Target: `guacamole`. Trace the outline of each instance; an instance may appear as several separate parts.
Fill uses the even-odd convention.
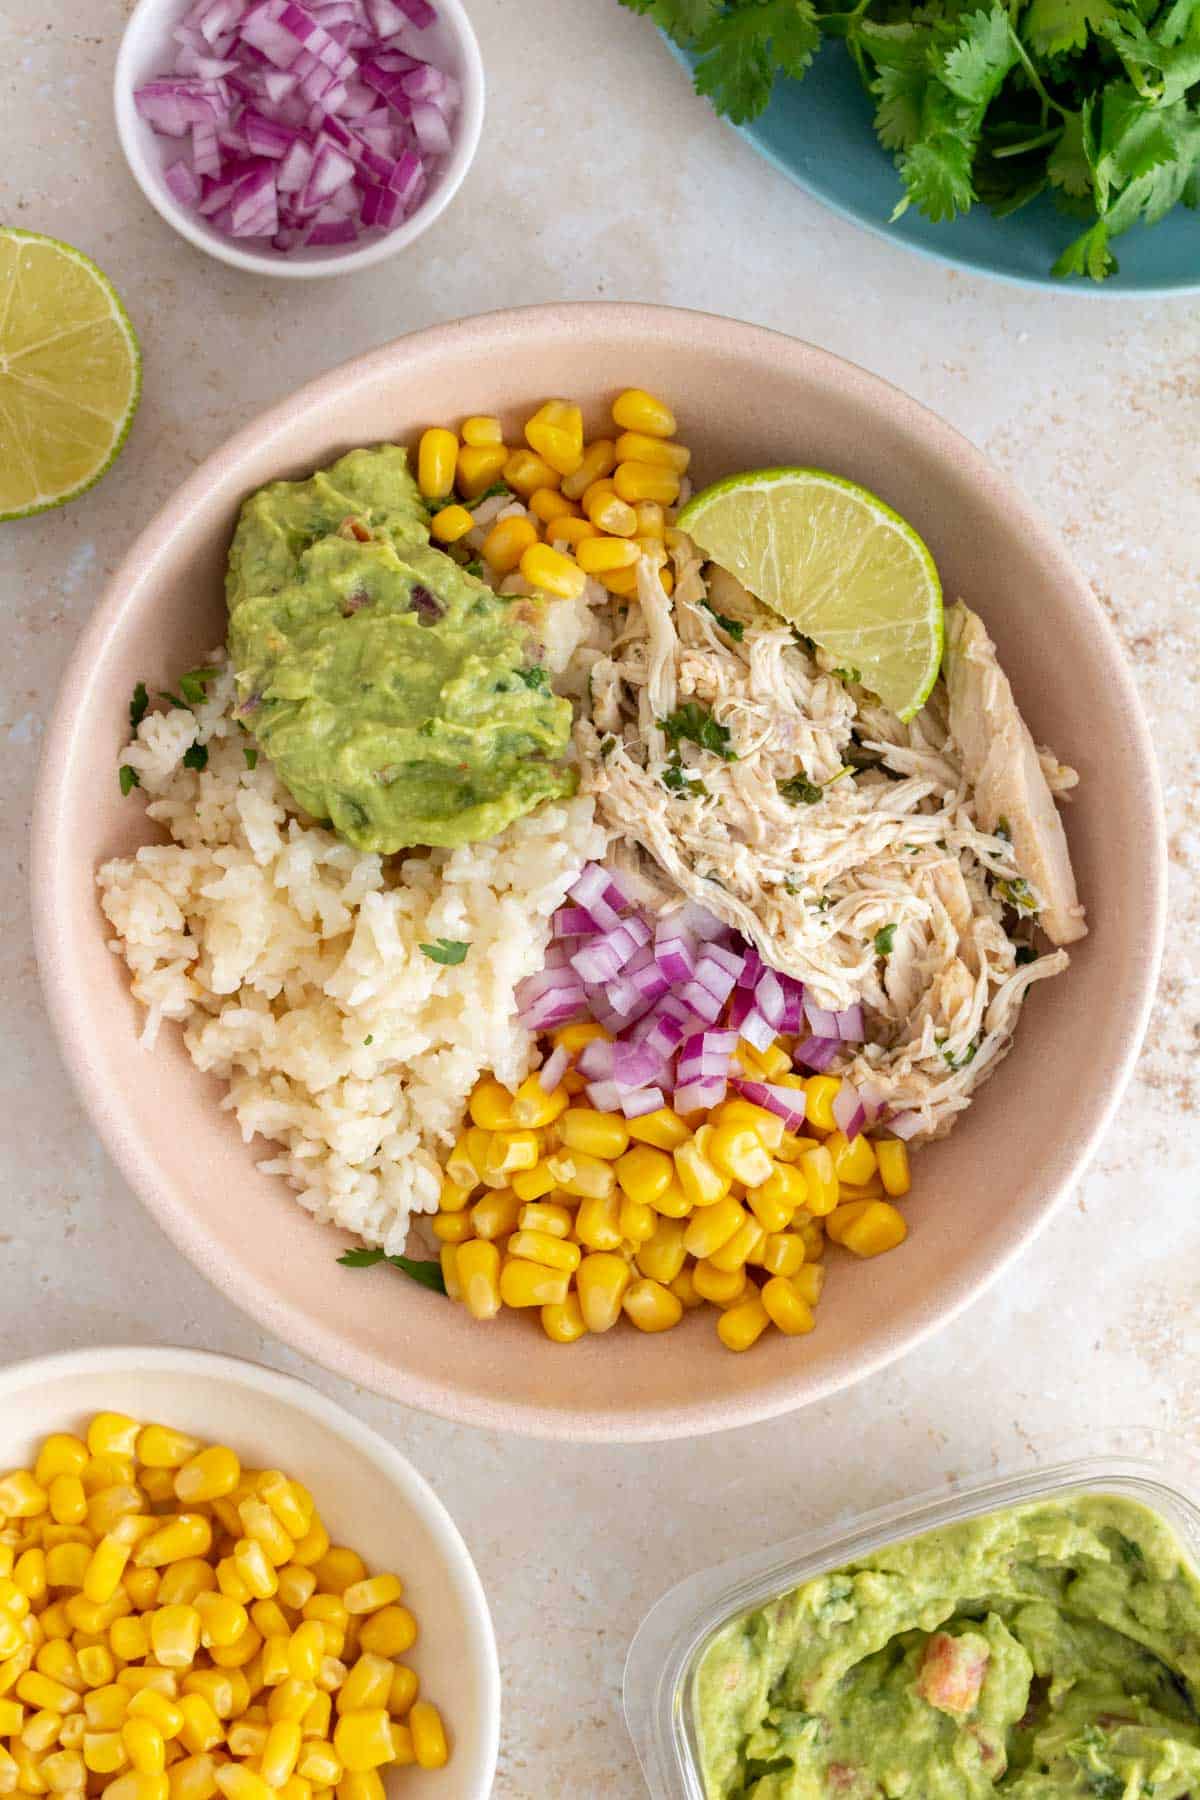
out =
[[[391,854],[411,846],[451,846],[486,839],[548,798],[572,791],[576,778],[563,760],[571,731],[571,705],[551,692],[543,670],[527,668],[531,637],[508,603],[429,542],[428,517],[401,447],[385,445],[353,451],[305,482],[273,482],[245,501],[233,541],[227,573],[228,645],[238,679],[241,717],[267,753],[279,778],[300,806],[361,850]]]
[[[821,1576],[721,1629],[703,1655],[693,1682],[693,1709],[708,1800],[967,1800],[994,1795],[1031,1800],[1087,1795],[1102,1800],[1200,1800],[1200,1579],[1161,1516],[1118,1495],[1086,1494],[1017,1507],[944,1527]]]

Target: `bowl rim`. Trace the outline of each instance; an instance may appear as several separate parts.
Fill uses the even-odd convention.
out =
[[[1111,1123],[1141,1047],[1153,1003],[1165,932],[1167,853],[1160,781],[1150,732],[1118,634],[1057,535],[1035,506],[962,434],[903,390],[828,350],[763,327],[683,308],[624,302],[562,302],[492,312],[407,334],[318,376],[241,428],[192,472],[139,534],[105,588],[64,672],[47,727],[33,808],[30,873],[35,945],[44,997],[65,1066],[97,1133],[119,1170],[177,1248],[261,1327],[346,1380],[457,1423],[575,1442],[632,1443],[684,1438],[776,1418],[853,1385],[900,1359],[956,1318],[1012,1265],[1061,1205]],[[966,468],[983,488],[1002,494],[1020,528],[1088,615],[1089,628],[1103,641],[1141,775],[1153,854],[1139,876],[1144,928],[1123,1050],[1113,1067],[1103,1100],[1048,1184],[1043,1203],[986,1267],[894,1329],[886,1344],[808,1382],[801,1401],[794,1372],[785,1369],[736,1399],[694,1395],[686,1404],[635,1406],[620,1412],[566,1411],[520,1397],[498,1404],[445,1376],[395,1376],[341,1336],[335,1325],[285,1300],[262,1296],[250,1274],[223,1260],[215,1264],[199,1212],[176,1196],[113,1101],[112,1083],[89,1056],[80,1000],[56,935],[56,880],[69,859],[55,844],[69,789],[64,776],[73,763],[73,718],[60,696],[85,679],[142,575],[218,477],[284,436],[296,414],[310,413],[385,374],[398,354],[431,357],[463,336],[486,330],[492,350],[558,333],[578,345],[591,327],[608,334],[619,324],[632,342],[677,342],[703,323],[706,350],[799,360],[887,409],[939,458]]]
[[[137,113],[133,101],[134,83],[129,67],[140,31],[160,13],[179,4],[181,0],[138,0],[122,32],[115,62],[112,93],[117,134],[125,160],[141,191],[159,216],[195,247],[236,269],[286,279],[317,279],[372,267],[415,242],[454,200],[478,151],[485,109],[486,77],[477,35],[461,0],[437,0],[440,20],[446,24],[462,55],[462,99],[450,150],[432,192],[400,226],[361,246],[311,260],[256,252],[203,227],[154,175],[144,139],[147,128]]]
[[[407,1505],[422,1518],[439,1545],[439,1555],[461,1585],[470,1642],[477,1647],[483,1697],[479,1735],[482,1784],[474,1790],[475,1800],[486,1800],[494,1780],[499,1750],[501,1711],[501,1679],[497,1643],[486,1592],[465,1539],[448,1507],[413,1463],[382,1434],[299,1377],[233,1354],[178,1345],[136,1345],[110,1344],[49,1353],[0,1367],[0,1401],[83,1371],[112,1375],[160,1370],[167,1374],[217,1379],[235,1388],[250,1389],[306,1415],[324,1432],[348,1441],[377,1467],[383,1479],[402,1492]]]

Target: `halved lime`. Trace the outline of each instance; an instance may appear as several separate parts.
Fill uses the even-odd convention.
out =
[[[0,225],[0,521],[25,517],[66,503],[98,481],[117,457],[139,403],[142,363],[135,333],[115,289],[97,266],[75,248],[47,237]]]
[[[930,551],[911,526],[874,494],[844,478],[814,468],[777,468],[738,474],[701,491],[680,513],[678,522],[707,557],[734,575],[756,597],[827,651],[905,721],[919,710],[937,678],[943,647],[943,611],[940,581]]]

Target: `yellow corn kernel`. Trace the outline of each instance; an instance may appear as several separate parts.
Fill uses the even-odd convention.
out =
[[[260,1671],[264,1686],[276,1687],[291,1677],[288,1647],[289,1635],[285,1632],[264,1638],[260,1659]],[[324,1636],[322,1632],[322,1653],[324,1649]]]
[[[214,1445],[201,1451],[188,1460],[177,1472],[174,1483],[174,1491],[179,1500],[187,1505],[211,1501],[231,1494],[237,1487],[241,1479],[241,1466],[236,1453],[228,1446]]]
[[[134,1552],[133,1561],[138,1568],[159,1567],[187,1558],[206,1555],[212,1545],[212,1528],[208,1519],[200,1514],[180,1513],[144,1540]]]
[[[584,1257],[576,1276],[577,1287],[582,1315],[588,1331],[602,1334],[615,1325],[620,1315],[621,1305],[632,1274],[630,1267],[623,1257],[607,1253],[593,1253]]]
[[[472,1208],[469,1216],[476,1238],[492,1241],[505,1237],[516,1228],[522,1203],[514,1191],[508,1188],[499,1188],[485,1195]],[[463,1279],[462,1253],[469,1247],[465,1242],[459,1246],[459,1277]]]
[[[91,1730],[104,1732],[117,1731],[126,1718],[130,1696],[129,1689],[114,1683],[84,1694],[83,1711],[86,1722]]]
[[[330,1787],[336,1784],[343,1772],[341,1761],[330,1741],[304,1741],[297,1765],[297,1774],[317,1785]]]
[[[128,1765],[128,1756],[119,1731],[92,1732],[85,1732],[82,1746],[85,1768],[90,1772],[104,1775],[117,1773]]]
[[[179,1698],[178,1709],[182,1720],[178,1735],[180,1741],[191,1754],[200,1754],[214,1748],[224,1740],[225,1732],[221,1721],[207,1699],[200,1693],[185,1694]]]
[[[570,500],[578,501],[587,489],[597,481],[609,477],[615,465],[616,455],[614,441],[607,439],[597,439],[587,446],[575,471],[565,476],[562,481],[562,491]]]
[[[148,1517],[148,1503],[142,1490],[134,1485],[118,1484],[102,1490],[89,1498],[87,1512],[87,1528],[98,1538],[114,1531],[119,1522],[126,1518]],[[119,1541],[130,1541],[123,1536]]]
[[[32,1665],[33,1655],[32,1647],[24,1643],[22,1647],[0,1661],[0,1696],[13,1692],[19,1680]]]
[[[63,1714],[79,1709],[81,1703],[80,1694],[58,1681],[35,1670],[30,1670],[20,1676],[15,1685],[15,1691],[17,1698],[38,1709]]]
[[[130,1548],[111,1534],[106,1534],[100,1540],[92,1554],[84,1576],[83,1591],[85,1598],[97,1604],[102,1604],[110,1599],[118,1589],[125,1566],[130,1556]]]
[[[452,1301],[461,1301],[462,1291],[457,1271],[457,1256],[458,1244],[442,1242],[439,1253],[439,1263],[446,1294]]]
[[[761,1301],[772,1323],[785,1335],[800,1335],[808,1333],[814,1328],[815,1322],[811,1306],[797,1291],[792,1281],[782,1275],[776,1275],[764,1285],[761,1291]]]
[[[238,1502],[238,1511],[246,1537],[261,1543],[274,1567],[281,1567],[291,1560],[295,1541],[285,1530],[273,1508],[263,1499],[255,1495]]]
[[[586,1334],[587,1329],[577,1294],[569,1293],[562,1303],[544,1305],[541,1309],[540,1318],[544,1332],[553,1342],[563,1344],[574,1343]]]
[[[37,1517],[48,1510],[48,1494],[27,1469],[16,1469],[0,1479],[0,1514],[10,1519],[24,1519]]]
[[[489,1132],[510,1132],[527,1122],[518,1120],[513,1113],[514,1095],[493,1077],[485,1077],[477,1082],[471,1094],[468,1106],[469,1114],[473,1124]]]
[[[313,1567],[328,1552],[330,1545],[329,1535],[322,1521],[314,1510],[310,1526],[304,1537],[296,1541],[293,1557],[293,1563],[306,1567]]]
[[[148,1501],[153,1505],[169,1505],[174,1499],[174,1484],[175,1468],[142,1466],[138,1472],[138,1482]]]
[[[87,1500],[79,1477],[69,1472],[52,1477],[47,1491],[49,1510],[52,1518],[59,1524],[73,1526],[82,1524],[86,1518]]]
[[[539,455],[529,449],[517,448],[508,455],[501,470],[503,481],[526,502],[539,489],[557,489],[560,485],[560,477],[557,471]]]
[[[232,1717],[234,1712],[235,1688],[231,1673],[217,1669],[190,1670],[182,1679],[180,1687],[184,1696],[197,1696],[203,1699],[219,1719],[226,1720]]]
[[[42,1754],[58,1741],[60,1729],[64,1721],[61,1715],[44,1709],[28,1717],[24,1722],[18,1735],[20,1743],[28,1750],[36,1754]]]
[[[710,1258],[713,1252],[731,1241],[746,1223],[748,1215],[738,1201],[729,1196],[696,1211],[686,1225],[683,1242],[687,1253],[699,1259]]]
[[[520,1230],[547,1235],[560,1240],[567,1239],[572,1229],[574,1216],[570,1209],[558,1203],[547,1202],[539,1199],[522,1206],[518,1221]],[[514,1253],[510,1244],[510,1253]]]
[[[907,1144],[898,1138],[876,1141],[874,1148],[880,1176],[885,1192],[892,1197],[899,1197],[909,1192],[911,1185]]]
[[[758,1256],[765,1243],[766,1235],[760,1223],[755,1218],[747,1218],[730,1239],[709,1254],[708,1259],[714,1268],[729,1272],[744,1266]]]
[[[373,1769],[365,1771],[345,1772],[335,1789],[337,1800],[385,1800],[385,1789],[377,1771]]]
[[[674,575],[670,567],[663,567],[658,572],[659,583],[665,593],[668,597],[672,594],[674,586]]]
[[[697,1142],[693,1140],[682,1144],[674,1151],[674,1164],[679,1184],[695,1208],[708,1209],[719,1203],[728,1195],[731,1184],[730,1178],[703,1155]]]
[[[553,547],[576,550],[581,543],[598,539],[599,531],[588,519],[560,513],[544,527],[546,539]]]
[[[711,1113],[710,1121],[715,1128],[736,1127],[750,1130],[767,1151],[775,1152],[783,1141],[785,1131],[783,1118],[739,1096],[725,1101]]]
[[[256,1540],[247,1537],[237,1540],[233,1555],[233,1563],[237,1573],[248,1592],[248,1597],[259,1599],[272,1597],[277,1588],[277,1579],[274,1568],[263,1545]]]
[[[837,1077],[817,1075],[807,1079],[805,1086],[805,1112],[808,1123],[821,1132],[833,1132],[836,1128],[836,1122],[832,1110],[832,1103],[841,1089],[841,1081]]]
[[[460,435],[464,443],[473,447],[481,447],[503,443],[503,428],[499,418],[491,415],[472,415],[463,421],[460,430]]]
[[[518,567],[526,549],[538,542],[536,527],[526,518],[514,515],[501,520],[489,531],[483,542],[482,553],[485,559],[499,575],[508,575]]]
[[[237,1756],[251,1758],[258,1756],[265,1745],[269,1727],[260,1717],[243,1716],[231,1724],[226,1734],[229,1750]]]
[[[633,463],[669,470],[677,476],[687,473],[691,459],[691,451],[682,445],[635,431],[625,431],[616,439],[615,452],[618,465]]]
[[[78,1693],[82,1693],[87,1685],[80,1668],[76,1651],[69,1642],[56,1639],[45,1643],[35,1654],[35,1669]]]
[[[478,1320],[488,1320],[495,1317],[501,1306],[500,1285],[500,1254],[495,1244],[477,1238],[458,1247],[457,1268],[465,1305],[472,1316]]]
[[[45,1600],[47,1588],[46,1561],[45,1550],[35,1546],[22,1552],[15,1562],[11,1578],[14,1584],[35,1607]]]
[[[876,1172],[877,1166],[875,1152],[869,1140],[860,1133],[851,1143],[840,1129],[832,1133],[826,1141],[825,1146],[833,1161],[834,1169],[840,1181],[858,1185],[866,1184]]]
[[[581,1254],[578,1244],[568,1242],[558,1235],[522,1228],[511,1236],[506,1247],[509,1258],[524,1259],[547,1269],[572,1273],[578,1266]],[[504,1286],[502,1279],[502,1295]]]
[[[623,538],[631,538],[636,534],[637,518],[632,507],[618,496],[609,483],[593,483],[583,495],[582,502],[586,518],[601,531]]]
[[[444,1767],[450,1757],[444,1726],[437,1708],[427,1701],[418,1701],[412,1707],[408,1721],[416,1763],[422,1768],[432,1769]]]
[[[442,1244],[454,1247],[470,1238],[473,1234],[472,1223],[468,1215],[463,1213],[436,1214],[431,1223],[431,1229]]]
[[[169,1795],[171,1800],[211,1800],[220,1791],[216,1781],[217,1763],[210,1754],[199,1752],[182,1759],[168,1767]]]
[[[44,1608],[38,1616],[38,1622],[45,1639],[72,1639],[75,1630],[66,1611],[65,1602],[61,1600]]]
[[[9,1577],[0,1578],[0,1622],[7,1621],[18,1624],[28,1616],[31,1610],[29,1600]]]
[[[632,537],[608,537],[596,536],[580,542],[576,547],[576,557],[580,568],[593,575],[599,575],[632,568],[638,560],[639,547]]]
[[[481,1173],[475,1164],[472,1156],[468,1133],[463,1133],[448,1157],[445,1167],[445,1173],[448,1179],[469,1194],[477,1188],[481,1180]]]
[[[710,1161],[725,1174],[749,1187],[759,1187],[770,1178],[774,1166],[757,1133],[747,1126],[731,1123],[714,1127],[702,1146]]]
[[[440,543],[449,544],[455,543],[473,529],[474,519],[469,510],[462,505],[453,504],[444,507],[434,514],[430,522],[431,535]]]
[[[748,1194],[748,1201],[767,1231],[782,1231],[797,1207],[807,1205],[808,1185],[802,1171],[791,1164],[775,1162],[771,1174],[765,1182]]]
[[[531,1169],[515,1171],[510,1185],[520,1201],[527,1203],[539,1201],[554,1190],[555,1180],[546,1162],[542,1159]],[[567,1210],[559,1206],[558,1212]],[[522,1207],[522,1219],[526,1208]]]
[[[261,1755],[260,1773],[268,1786],[275,1789],[282,1787],[295,1771],[301,1748],[302,1736],[300,1723],[295,1720],[280,1720],[270,1726]]]
[[[89,1497],[108,1487],[119,1485],[129,1486],[134,1482],[136,1471],[132,1454],[112,1453],[90,1455],[88,1462],[81,1474],[80,1479]]]
[[[569,1149],[608,1161],[613,1161],[624,1153],[629,1143],[629,1131],[625,1120],[617,1115],[603,1113],[588,1107],[575,1107],[565,1111],[557,1124],[563,1144]]]
[[[693,1209],[692,1201],[675,1176],[672,1162],[672,1177],[668,1186],[653,1202],[654,1210],[661,1216],[673,1219],[683,1219],[689,1217]]]
[[[667,1286],[683,1268],[686,1258],[684,1243],[685,1225],[682,1219],[660,1218],[654,1234],[638,1248],[636,1258],[637,1266],[642,1275]]]
[[[512,1100],[514,1123],[522,1128],[542,1129],[548,1126],[562,1114],[567,1105],[567,1098],[561,1087],[549,1092],[542,1085],[539,1072],[534,1072],[523,1081]]]
[[[570,1275],[567,1271],[545,1267],[537,1263],[519,1258],[506,1257],[500,1272],[500,1292],[503,1303],[513,1309],[564,1303],[569,1289]]]
[[[18,1768],[17,1792],[21,1794],[45,1794],[48,1790],[48,1785],[40,1773],[40,1757],[30,1750],[19,1740],[12,1740],[12,1757]]]
[[[371,1709],[346,1712],[338,1720],[333,1741],[336,1752],[347,1772],[359,1772],[377,1768],[393,1760],[391,1720],[385,1707],[376,1707]]]
[[[385,1705],[391,1687],[392,1669],[388,1656],[364,1651],[358,1658],[335,1697],[334,1705],[338,1716],[372,1710]]]
[[[3,1697],[0,1701],[0,1737],[7,1737],[20,1734],[25,1719],[25,1708],[20,1702]]]
[[[799,1271],[805,1260],[806,1251],[803,1238],[792,1232],[768,1233],[762,1254],[762,1266],[773,1276],[791,1277]]]
[[[129,1704],[127,1718],[146,1718],[157,1728],[165,1742],[173,1739],[179,1735],[184,1723],[184,1715],[179,1705],[153,1688],[144,1688],[133,1695]]]
[[[535,491],[530,497],[528,503],[530,511],[547,527],[564,518],[579,518],[579,512],[574,503],[552,488],[543,488]],[[547,531],[547,537],[553,536],[551,532]]]
[[[426,499],[442,499],[450,494],[454,485],[458,447],[457,435],[447,429],[434,427],[422,433],[418,448],[417,480],[420,492]]]
[[[121,1727],[121,1734],[131,1765],[139,1774],[154,1775],[163,1773],[165,1766],[165,1741],[158,1727],[149,1719],[131,1714]]]
[[[58,1736],[59,1746],[64,1749],[80,1750],[86,1731],[86,1722],[82,1712],[77,1712],[61,1719]]]
[[[650,1278],[643,1277],[632,1282],[623,1296],[622,1305],[625,1314],[638,1329],[646,1333],[656,1333],[669,1330],[679,1323],[683,1310],[680,1300],[663,1284]]]
[[[101,1412],[94,1416],[87,1427],[86,1442],[91,1457],[122,1456],[134,1456],[137,1439],[142,1428],[139,1422],[125,1415],[114,1412]]]
[[[18,1763],[10,1752],[4,1745],[0,1743],[0,1795],[9,1795],[17,1792],[20,1774]]]
[[[533,587],[555,598],[578,599],[584,592],[587,578],[581,566],[571,558],[545,544],[534,544],[524,551],[520,560],[520,572]]]
[[[282,1527],[293,1539],[302,1535],[310,1525],[314,1510],[313,1497],[306,1487],[277,1470],[266,1470],[259,1475],[255,1491],[268,1503]]]
[[[702,1298],[718,1306],[728,1306],[738,1302],[749,1284],[743,1267],[734,1271],[723,1271],[716,1268],[705,1258],[695,1262],[692,1272],[695,1288]]]
[[[194,1607],[200,1622],[200,1642],[207,1648],[225,1648],[236,1642],[250,1622],[245,1605],[221,1593],[204,1592],[195,1596]]]
[[[652,501],[665,506],[673,505],[679,497],[681,483],[679,475],[671,469],[649,463],[630,461],[622,461],[617,464],[613,478],[615,492],[620,499],[631,505],[645,501]]]
[[[581,1150],[562,1150],[547,1158],[547,1164],[558,1186],[568,1194],[585,1199],[607,1199],[616,1195],[616,1177],[611,1162]]]
[[[807,1187],[806,1207],[814,1216],[823,1217],[832,1212],[838,1201],[838,1181],[831,1154],[825,1144],[803,1152],[797,1165],[803,1173]]]
[[[696,1288],[692,1266],[682,1268],[669,1285],[671,1291],[679,1300],[685,1310],[692,1310],[704,1304],[703,1297]]]
[[[673,437],[677,428],[675,417],[666,403],[644,390],[632,388],[622,392],[613,403],[612,412],[614,423],[623,431],[634,431],[656,438]]]
[[[791,1284],[801,1299],[811,1308],[816,1308],[821,1295],[825,1278],[825,1268],[819,1263],[807,1263],[790,1278]]]
[[[636,1247],[648,1241],[655,1233],[659,1220],[654,1208],[648,1203],[630,1200],[627,1196],[621,1196],[618,1221],[623,1241]]]
[[[319,1671],[322,1659],[326,1652],[326,1642],[324,1626],[320,1621],[310,1620],[302,1623],[290,1637],[287,1648],[289,1674],[294,1678],[306,1681],[314,1681]]]
[[[670,1156],[646,1144],[636,1144],[619,1157],[616,1164],[617,1181],[625,1194],[631,1201],[656,1207],[671,1186],[674,1178],[674,1165]]]
[[[577,473],[583,461],[583,428],[580,407],[564,400],[549,400],[525,423],[524,434],[532,450],[541,457],[562,477]]]
[[[332,1689],[319,1689],[316,1681],[308,1681],[290,1677],[273,1689],[267,1703],[267,1717],[273,1723],[283,1719],[296,1719],[308,1727],[311,1715],[318,1714],[316,1727],[322,1734],[327,1731],[332,1711]],[[336,1685],[340,1686],[346,1675],[345,1665],[338,1662],[339,1679]],[[327,1662],[335,1659],[326,1658],[321,1662],[323,1671]],[[322,1670],[317,1673],[325,1680]]]
[[[726,1349],[741,1353],[753,1346],[770,1324],[770,1317],[760,1295],[755,1290],[751,1295],[723,1312],[717,1323],[717,1332]]]
[[[594,1041],[611,1042],[611,1034],[602,1026],[592,1020],[584,1020],[560,1027],[551,1034],[552,1049],[565,1049],[571,1058],[575,1058],[587,1044]]]
[[[126,1689],[130,1695],[151,1687],[169,1698],[175,1698],[178,1690],[177,1678],[173,1671],[163,1669],[149,1663],[143,1666],[127,1666],[118,1672],[117,1685]]]
[[[830,1238],[862,1258],[869,1258],[899,1246],[907,1237],[907,1224],[898,1209],[886,1201],[861,1201],[838,1207],[825,1223]]]
[[[615,1191],[607,1195],[587,1198],[582,1201],[575,1218],[575,1236],[580,1244],[594,1251],[613,1251],[619,1248],[623,1238],[620,1222],[620,1198]]]
[[[227,1800],[271,1800],[272,1791],[258,1774],[242,1764],[231,1762],[217,1766],[215,1776],[218,1787]]]
[[[217,1583],[220,1593],[244,1605],[249,1603],[254,1597],[242,1577],[232,1556],[219,1559],[216,1566]],[[240,1528],[240,1520],[236,1521]]]
[[[175,1669],[189,1668],[194,1660],[200,1641],[201,1619],[198,1610],[192,1605],[173,1604],[159,1607],[150,1617],[151,1648],[159,1666]]]
[[[466,446],[458,450],[456,461],[456,485],[461,494],[468,500],[476,500],[499,479],[508,459],[508,452],[503,444],[484,446]]]
[[[153,1424],[143,1428],[136,1439],[135,1452],[138,1461],[148,1468],[177,1469],[198,1453],[202,1447],[200,1441],[190,1435],[162,1425]]]
[[[55,1478],[66,1475],[78,1478],[87,1466],[89,1454],[86,1444],[72,1433],[53,1433],[44,1438],[33,1468],[34,1479],[39,1486],[48,1489]]]
[[[52,1793],[67,1794],[77,1792],[82,1795],[85,1786],[87,1773],[82,1756],[75,1749],[61,1749],[56,1753],[44,1758],[41,1765],[41,1773]]]

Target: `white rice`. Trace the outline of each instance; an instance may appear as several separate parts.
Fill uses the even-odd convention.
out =
[[[180,1021],[194,1063],[229,1082],[227,1099],[248,1142],[257,1134],[278,1146],[260,1168],[286,1177],[307,1210],[392,1253],[404,1250],[411,1214],[435,1211],[440,1189],[439,1154],[454,1142],[473,1083],[487,1069],[514,1086],[534,1062],[534,1042],[517,1020],[514,989],[542,966],[553,914],[586,861],[602,858],[608,841],[589,797],[547,804],[486,843],[416,855],[399,864],[357,851],[297,811],[262,754],[251,771],[244,753],[251,743],[232,716],[233,680],[219,652],[208,660],[221,670],[199,708],[148,714],[124,757],[139,777],[147,813],[170,837],[103,865],[98,873],[102,907],[117,934],[110,947],[129,964],[134,995],[147,1010],[142,1042],[151,1051],[163,1020]],[[419,949],[442,938],[471,944],[461,966],[440,966]],[[183,767],[183,754],[197,741],[209,747],[203,772]]]

